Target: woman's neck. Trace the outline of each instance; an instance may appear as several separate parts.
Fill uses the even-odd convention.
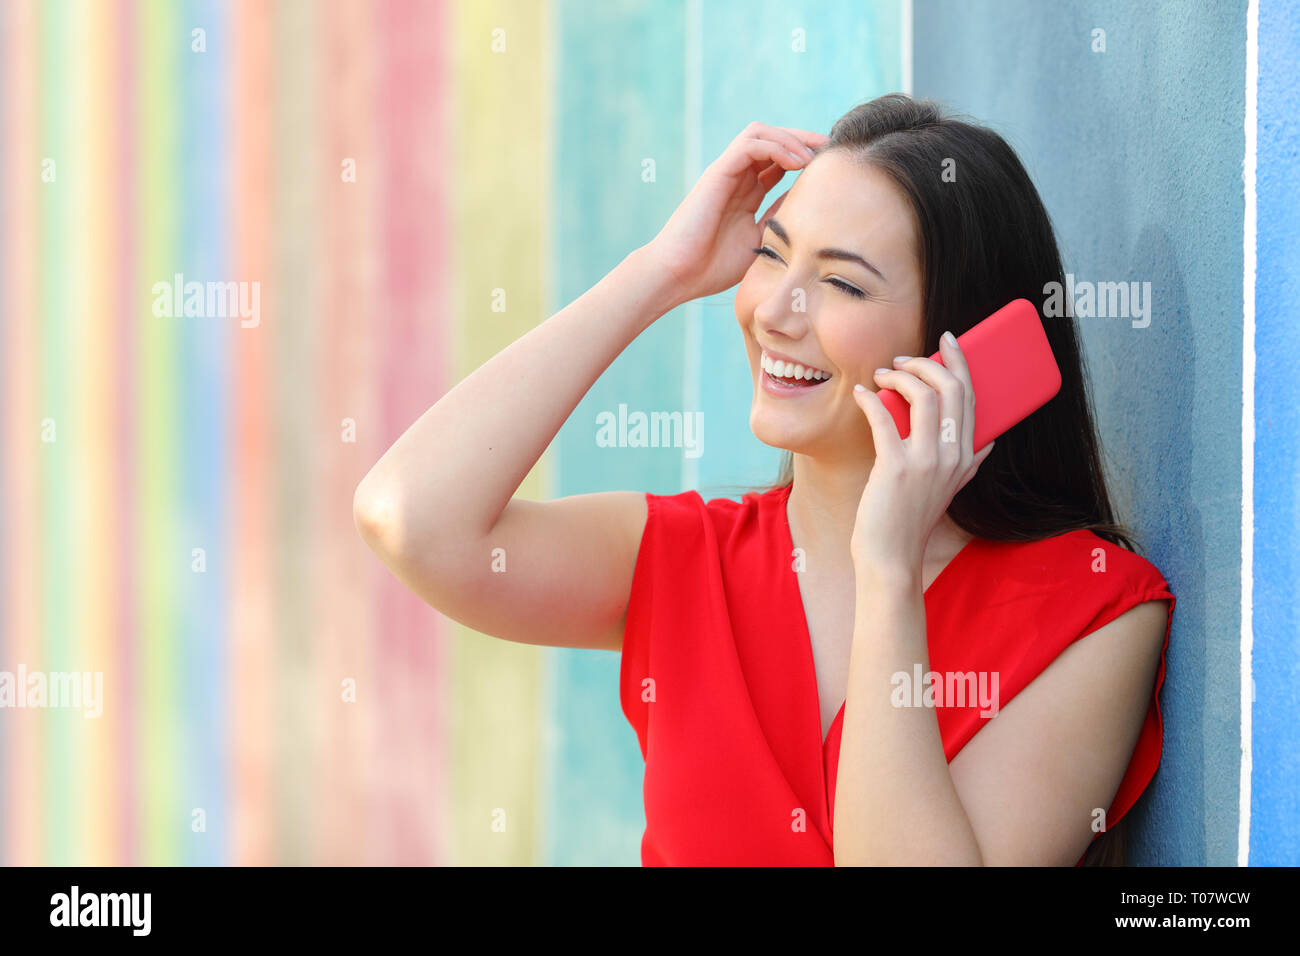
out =
[[[859,506],[874,460],[832,464],[800,454],[793,454],[793,482],[787,506],[787,513],[795,544],[806,552],[839,567],[844,574],[851,569],[850,544]],[[961,529],[945,512],[933,530],[925,548],[925,564],[942,566],[974,536]]]

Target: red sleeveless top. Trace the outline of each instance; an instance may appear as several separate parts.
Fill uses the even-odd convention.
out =
[[[766,493],[705,502],[695,490],[669,496],[647,493],[648,512],[630,594],[621,656],[620,702],[645,757],[642,865],[833,865],[832,824],[843,707],[823,743],[815,669],[786,513],[789,485]],[[1169,617],[1155,688],[1134,754],[1105,818],[1109,828],[1127,812],[1148,785],[1160,760],[1162,733],[1158,694],[1163,681],[1174,597],[1155,565],[1089,531],[1073,531],[1039,542],[1000,542],[973,538],[950,562],[924,593],[930,668],[933,672],[998,672],[998,706],[1010,700],[1072,643],[1146,600],[1168,599]],[[946,755],[950,762],[986,721],[977,702],[935,708]],[[1106,571],[1095,570],[1101,548]]]

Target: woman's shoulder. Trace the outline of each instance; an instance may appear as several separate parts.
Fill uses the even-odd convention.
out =
[[[692,489],[672,494],[647,493],[647,500],[651,515],[667,521],[702,523],[708,521],[720,530],[757,521],[761,517],[776,513],[790,490],[788,485],[766,490],[752,490],[744,492],[739,498],[721,496],[706,498],[697,490]]]
[[[1156,564],[1141,554],[1109,540],[1090,529],[1077,529],[1047,539],[1049,552],[1058,562],[1066,564],[1083,576],[1112,575],[1123,580],[1125,584],[1132,586],[1152,586],[1167,588],[1167,582]]]
[[[1147,558],[1088,529],[1077,529],[1032,541],[986,542],[985,557],[986,587],[999,589],[1007,597],[1014,596],[1056,607],[1070,606],[1080,613],[1090,606],[1095,615],[1144,601],[1173,598],[1169,584],[1157,565]]]

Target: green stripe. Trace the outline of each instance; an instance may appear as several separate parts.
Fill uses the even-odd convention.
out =
[[[54,440],[40,445],[42,549],[41,599],[44,642],[42,659],[24,662],[32,670],[52,671],[70,669],[71,600],[67,589],[75,584],[64,568],[71,546],[68,512],[71,445],[74,440],[66,358],[69,353],[68,328],[68,275],[64,261],[70,230],[67,173],[75,159],[69,148],[66,74],[68,5],[61,1],[39,6],[41,45],[40,86],[40,158],[54,160],[55,182],[35,181],[41,196],[42,245],[41,250],[42,352],[39,414],[43,432],[48,418],[53,420]],[[41,803],[45,826],[45,861],[53,865],[68,865],[77,842],[72,829],[69,771],[73,734],[72,713],[52,708],[43,712],[46,793]]]
[[[174,324],[186,319],[155,317],[152,313],[152,283],[170,280],[176,269],[176,104],[174,94],[178,55],[188,55],[187,34],[178,27],[170,4],[158,4],[139,9],[140,41],[138,87],[141,111],[141,140],[137,145],[140,192],[140,274],[138,314],[130,318],[138,337],[137,413],[138,421],[139,602],[137,664],[141,814],[139,822],[144,841],[140,859],[145,865],[169,865],[178,859],[177,836],[188,820],[184,807],[178,806],[174,771],[179,751],[173,718],[179,713],[175,691],[179,678],[175,653],[175,575],[188,572],[189,551],[175,536],[176,498],[174,447],[176,402],[173,376]]]

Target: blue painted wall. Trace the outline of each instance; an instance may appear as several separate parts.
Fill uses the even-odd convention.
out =
[[[823,131],[854,104],[900,87],[900,2],[790,3],[710,0],[706,3],[627,2],[597,3],[556,3],[556,102],[553,313],[583,293],[633,249],[653,238],[711,160],[752,120]],[[667,494],[698,487],[707,498],[735,494],[729,486],[768,483],[778,472],[780,452],[758,442],[748,427],[752,383],[729,293],[677,308],[640,336],[597,382],[558,435],[554,496],[610,489],[632,489]],[[618,656],[607,652],[548,651],[551,737],[545,762],[548,824],[540,861],[553,865],[639,865],[644,818],[641,787],[644,767],[636,739],[618,704]],[[622,403],[630,410],[704,412],[703,455],[689,460],[680,449],[597,448],[595,416]],[[764,207],[793,184],[792,173],[771,191]],[[641,179],[646,158],[655,160],[655,182]],[[806,52],[794,52],[797,30]]]
[[[1293,3],[1264,2],[1259,12],[1259,81],[1258,88],[1256,342],[1254,489],[1255,534],[1253,606],[1255,699],[1252,708],[1252,778],[1249,862],[1259,865],[1297,865],[1300,861],[1300,739],[1296,719],[1300,709],[1300,616],[1296,604],[1300,526],[1297,492],[1300,487],[1300,363],[1297,359],[1297,302],[1300,295],[1300,185],[1297,174],[1300,140],[1296,120],[1300,97],[1300,9]]]
[[[1150,282],[1154,306],[1148,327],[1136,329],[1128,319],[1079,319],[1114,501],[1179,598],[1162,697],[1166,742],[1161,771],[1134,813],[1137,864],[1232,865],[1237,862],[1240,755],[1241,388],[1246,4],[914,0],[914,90],[1000,131],[1020,154],[1053,217],[1067,270],[1081,280]],[[708,162],[752,119],[825,131],[853,104],[902,87],[901,3],[624,2],[594,5],[557,1],[552,313],[585,291],[632,249],[654,235]],[[1251,863],[1297,863],[1297,799],[1297,613],[1295,605],[1300,403],[1291,333],[1299,284],[1294,122],[1300,22],[1294,9],[1268,0],[1261,5],[1257,352],[1284,360],[1257,366],[1255,476],[1254,674]],[[556,440],[553,496],[616,488],[672,493],[694,486],[710,497],[774,479],[780,454],[758,442],[747,428],[751,388],[729,293],[677,309],[640,337],[596,384]],[[618,706],[616,654],[548,651],[552,716],[547,758],[545,864],[635,864],[643,825],[640,754]],[[677,449],[602,449],[595,446],[595,416],[624,402],[631,409],[705,413],[704,455],[690,461]],[[808,52],[790,50],[794,30],[804,30]],[[655,182],[641,179],[646,158],[655,160]],[[1105,52],[1094,51],[1097,28],[1105,31]]]
[[[1020,0],[995,4],[920,0],[915,5],[915,94],[939,99],[1000,131],[1021,156],[1053,217],[1067,271],[1090,281],[1150,281],[1154,305],[1149,327],[1135,328],[1125,319],[1077,319],[1090,369],[1099,426],[1117,506],[1178,597],[1161,702],[1166,727],[1161,770],[1135,811],[1137,864],[1231,865],[1236,863],[1239,763],[1240,443],[1245,7],[1212,2],[1157,5],[1108,2],[1062,5]],[[1093,52],[1094,28],[1105,30],[1106,52]]]
[[[687,189],[682,156],[683,140],[685,5],[638,2],[585,3],[565,1],[554,6],[555,104],[552,314],[581,295],[633,250],[652,239]],[[621,713],[618,696],[619,656],[606,651],[547,649],[550,706],[545,844],[538,858],[543,865],[639,865],[642,771],[635,735]],[[596,445],[597,415],[625,403],[631,411],[681,410],[683,316],[678,312],[665,317],[637,338],[587,393],[554,442],[553,497],[622,488],[666,493],[679,491],[682,452],[674,449],[601,448]],[[642,181],[645,160],[654,162],[654,182]]]

